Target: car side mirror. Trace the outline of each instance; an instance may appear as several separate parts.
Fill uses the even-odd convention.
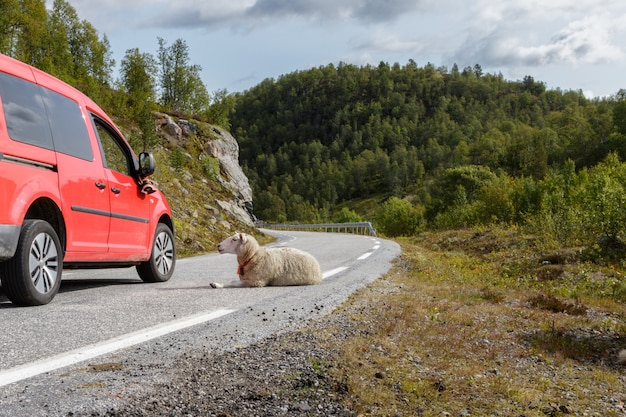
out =
[[[155,169],[155,162],[154,158],[152,154],[148,152],[143,152],[139,154],[139,166],[140,164],[139,173],[139,177],[143,178],[147,177],[153,174]]]

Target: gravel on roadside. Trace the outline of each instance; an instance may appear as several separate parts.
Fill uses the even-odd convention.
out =
[[[273,416],[322,416],[353,417],[357,414],[349,408],[353,401],[348,393],[346,384],[332,379],[326,369],[334,364],[334,352],[322,346],[316,339],[316,329],[323,330],[330,320],[335,325],[344,321],[341,314],[332,314],[318,321],[312,321],[303,329],[271,336],[254,344],[219,354],[204,352],[182,355],[171,368],[163,369],[160,381],[133,391],[120,407],[101,412],[69,412],[66,417],[144,417],[169,416],[173,417],[208,416],[222,417]]]

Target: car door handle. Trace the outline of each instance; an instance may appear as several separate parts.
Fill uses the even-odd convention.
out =
[[[106,188],[106,184],[98,181],[95,184],[95,185],[98,189],[102,189]]]
[[[122,191],[120,189],[116,187],[112,187],[111,190],[113,193],[118,194]]]

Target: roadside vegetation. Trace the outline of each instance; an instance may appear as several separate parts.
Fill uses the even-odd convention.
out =
[[[566,416],[623,416],[626,410],[626,358],[621,351],[626,348],[626,285],[623,279],[624,270],[619,264],[601,265],[582,260],[582,254],[577,248],[565,249],[515,228],[484,228],[437,232],[400,240],[403,254],[386,276],[354,295],[337,313],[351,322],[349,326],[328,327],[323,333],[315,327],[316,339],[336,354],[329,361],[313,361],[320,374],[334,381],[337,391],[357,414],[364,416]]]

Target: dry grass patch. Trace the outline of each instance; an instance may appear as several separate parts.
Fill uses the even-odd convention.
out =
[[[335,379],[345,382],[357,413],[369,416],[484,416],[488,415],[527,416],[587,415],[592,416],[626,416],[626,368],[617,361],[620,350],[626,348],[626,310],[623,304],[596,297],[600,282],[588,292],[559,288],[575,281],[547,282],[528,273],[533,258],[541,265],[541,242],[510,231],[496,231],[487,232],[463,231],[429,236],[419,241],[402,241],[403,255],[391,272],[377,282],[353,296],[341,312],[352,319],[348,327],[330,329],[329,334],[340,335],[339,339],[319,337],[340,353],[329,369]],[[567,299],[560,294],[577,293],[579,298]],[[513,275],[510,264],[524,265]]]
[[[533,308],[538,308],[547,310],[556,313],[566,313],[572,315],[585,315],[588,309],[577,300],[573,303],[564,301],[553,295],[537,294],[530,297],[528,301]]]

